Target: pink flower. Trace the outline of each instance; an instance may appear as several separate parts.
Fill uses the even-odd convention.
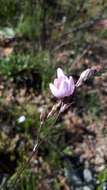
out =
[[[54,79],[54,84],[50,83],[50,85],[49,83],[50,89],[53,95],[57,98],[62,98],[67,97],[73,94],[75,87],[74,81],[72,77],[72,76],[67,77],[64,73],[62,69],[60,68],[58,68],[57,71],[57,77],[58,78]]]

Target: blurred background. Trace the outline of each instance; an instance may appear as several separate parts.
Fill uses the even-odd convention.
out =
[[[107,96],[107,6],[107,0],[20,0],[0,0],[0,190],[80,190],[107,190]],[[45,110],[48,112],[56,102],[49,89],[49,84],[55,76],[56,70],[60,66],[68,75],[72,75],[76,83],[81,72],[87,68],[94,67],[98,68],[98,73],[91,79],[85,83],[82,87],[78,89],[73,101],[72,105],[68,112],[62,114],[50,131],[50,124],[52,120],[47,123],[41,132],[40,138],[44,139],[36,154],[24,170],[22,174],[19,183],[15,180],[19,178],[18,173],[30,156],[37,137],[37,132],[39,128],[39,116],[41,111]],[[50,134],[46,138],[45,137],[46,134]]]

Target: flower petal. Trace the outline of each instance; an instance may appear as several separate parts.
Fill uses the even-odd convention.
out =
[[[69,79],[69,95],[72,95],[74,91],[75,87],[74,81],[72,76],[70,76]]]
[[[58,97],[58,93],[59,95],[58,91],[60,91],[51,83],[50,82],[49,86],[52,93],[55,97]]]
[[[54,85],[57,89],[59,85],[58,79],[56,77],[54,80]]]
[[[68,96],[68,83],[66,81],[62,81],[62,82],[59,89],[59,96],[63,98],[64,97]]]
[[[59,78],[60,77],[64,77],[65,75],[62,69],[60,68],[58,68],[57,71],[57,77]]]

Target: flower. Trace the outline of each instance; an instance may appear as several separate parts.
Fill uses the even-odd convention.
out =
[[[50,83],[49,86],[52,93],[56,98],[62,98],[67,97],[73,94],[75,87],[74,81],[72,77],[72,76],[67,77],[64,73],[62,69],[60,68],[58,68],[57,71],[57,78],[54,79],[54,84]]]

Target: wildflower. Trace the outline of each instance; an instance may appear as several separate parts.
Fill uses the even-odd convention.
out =
[[[72,76],[67,77],[64,73],[62,69],[60,68],[58,68],[57,71],[57,77],[58,78],[54,79],[54,84],[50,83],[50,85],[49,83],[50,89],[52,93],[55,97],[60,99],[61,98],[67,97],[73,94],[75,87],[74,81],[72,77]]]
[[[23,115],[18,118],[18,123],[23,123],[26,119],[27,118]]]

